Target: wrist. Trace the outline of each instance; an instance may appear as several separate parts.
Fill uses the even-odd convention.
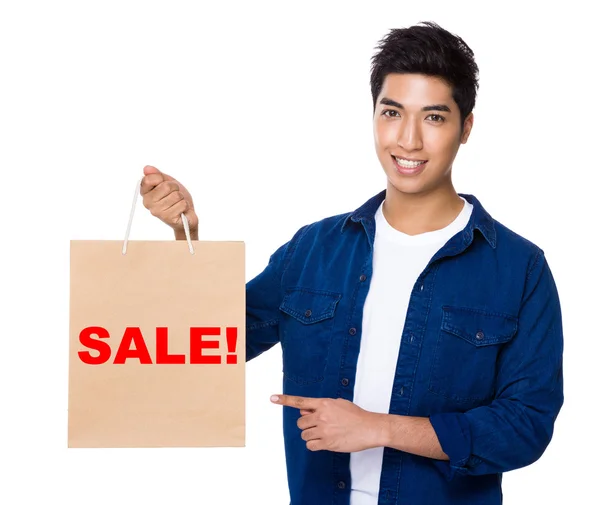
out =
[[[371,422],[371,429],[374,447],[384,447],[389,446],[391,435],[391,427],[388,414],[372,413]]]

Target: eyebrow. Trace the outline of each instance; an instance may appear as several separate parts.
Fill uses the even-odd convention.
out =
[[[450,113],[451,111],[449,107],[445,105],[441,104],[436,104],[432,105],[425,106],[420,110],[425,111],[442,111]],[[405,109],[403,105],[391,99],[385,97],[380,100],[380,104],[393,106],[401,109]]]

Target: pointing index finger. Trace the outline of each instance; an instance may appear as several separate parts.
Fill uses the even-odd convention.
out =
[[[299,409],[312,410],[316,409],[318,405],[320,400],[316,398],[312,398],[296,396],[282,394],[280,395],[275,395],[271,397],[271,401],[274,403]]]

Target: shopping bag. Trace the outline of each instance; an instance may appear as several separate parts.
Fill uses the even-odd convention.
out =
[[[239,447],[245,444],[245,253],[243,241],[191,241],[187,221],[183,215],[187,240],[145,241],[128,241],[139,187],[137,185],[125,240],[72,240],[70,244],[70,326],[68,404],[68,447]]]

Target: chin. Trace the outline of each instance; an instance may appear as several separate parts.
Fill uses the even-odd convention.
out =
[[[388,185],[388,189],[391,187],[400,193],[410,195],[418,194],[423,192],[426,190],[422,184],[407,184],[399,183],[395,181],[388,179],[389,184]]]
[[[388,181],[388,187],[391,186],[401,193],[412,194],[423,192],[426,187],[426,181],[420,176],[413,177],[400,175],[393,166],[391,169],[386,169],[386,173]]]

